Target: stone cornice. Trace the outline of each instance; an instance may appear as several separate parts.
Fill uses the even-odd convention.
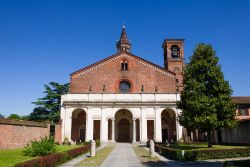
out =
[[[102,102],[96,101],[96,102],[78,101],[64,101],[63,104],[63,106],[80,107],[87,107],[91,106],[92,107],[101,107],[106,106],[104,107],[116,106],[123,107],[121,106],[132,107],[140,107],[145,106],[150,107],[148,106],[155,107],[165,107],[176,106],[176,101],[168,102],[157,102],[153,101],[141,102],[124,102],[120,101],[112,102]]]

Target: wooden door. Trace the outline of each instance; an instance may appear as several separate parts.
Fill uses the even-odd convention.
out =
[[[100,139],[100,120],[94,120],[94,128],[93,135],[93,139],[96,140]]]
[[[121,119],[118,124],[118,141],[121,142],[130,142],[130,136],[129,138],[130,130],[130,125],[128,120],[126,119]]]

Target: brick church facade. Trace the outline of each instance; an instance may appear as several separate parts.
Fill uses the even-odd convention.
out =
[[[83,141],[88,141],[94,139],[99,139],[103,142],[111,141],[130,142],[145,142],[151,138],[158,142],[176,140],[182,138],[182,128],[179,124],[176,118],[181,111],[177,109],[176,104],[180,97],[179,91],[182,89],[182,85],[184,61],[184,39],[165,39],[162,46],[164,51],[164,68],[131,53],[131,44],[127,37],[125,27],[123,27],[120,39],[117,43],[117,53],[98,62],[74,72],[70,76],[70,93],[63,95],[62,98],[61,117],[62,123],[62,141],[66,138],[72,142]]]

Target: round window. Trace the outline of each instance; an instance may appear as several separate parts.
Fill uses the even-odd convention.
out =
[[[130,83],[127,81],[121,81],[119,87],[120,92],[129,92],[131,87]]]

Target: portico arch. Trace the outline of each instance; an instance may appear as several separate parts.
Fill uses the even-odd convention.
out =
[[[72,113],[72,125],[71,136],[71,140],[75,142],[85,141],[86,137],[86,112],[82,109],[75,109]]]
[[[124,109],[120,109],[122,110],[117,111],[115,115],[115,137],[116,141],[121,142],[132,142],[133,136],[133,130],[132,113],[128,110]]]
[[[167,139],[169,143],[171,141],[176,141],[176,116],[175,112],[171,109],[164,109],[161,114],[162,133],[162,141],[165,142],[166,142]]]

